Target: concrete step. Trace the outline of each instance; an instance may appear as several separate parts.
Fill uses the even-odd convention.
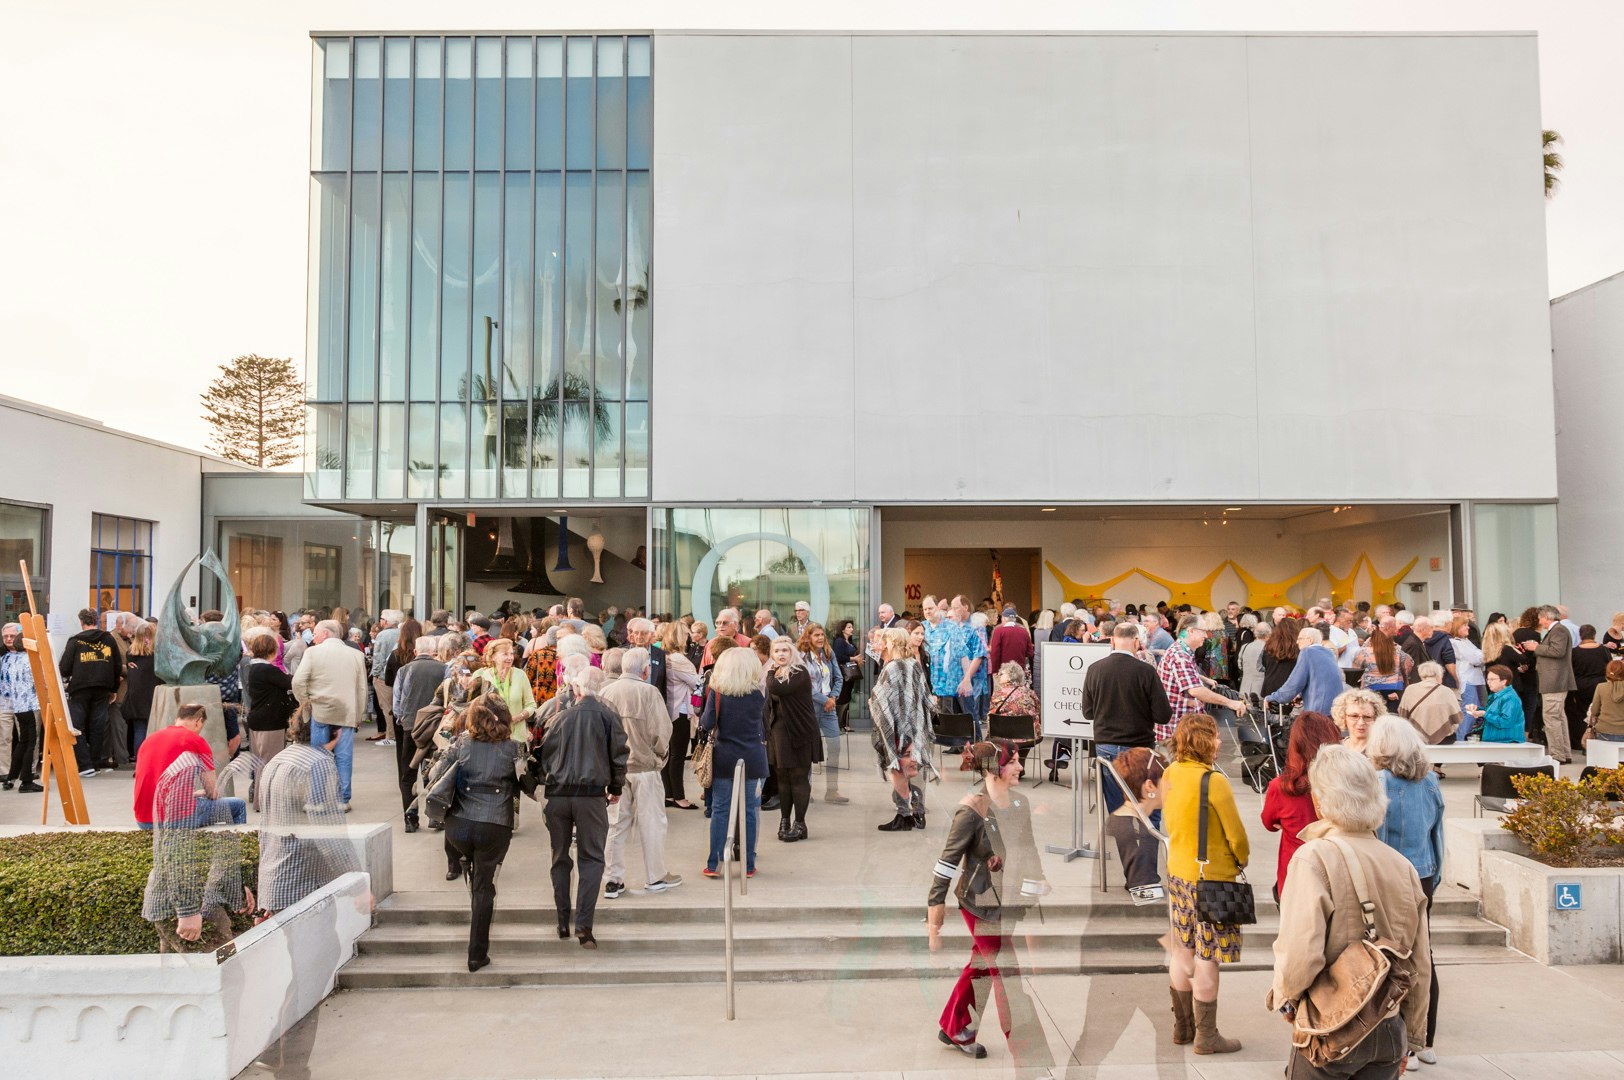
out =
[[[916,913],[913,927],[834,921],[814,921],[738,924],[735,929],[735,955],[769,954],[777,956],[835,953],[910,955],[925,948],[926,937]],[[1041,947],[1080,950],[1146,950],[1159,953],[1158,941],[1168,930],[1164,920],[1098,915],[1087,920],[1047,918],[1022,921],[1020,932]],[[600,951],[638,957],[714,956],[723,946],[723,926],[716,924],[611,923],[599,916]],[[362,938],[358,946],[360,956],[466,955],[467,923],[379,927]],[[1434,945],[1506,945],[1506,930],[1473,917],[1434,916],[1432,927]],[[558,943],[554,924],[509,923],[500,911],[492,933],[492,951],[529,953]],[[1243,930],[1244,949],[1271,949],[1278,931],[1278,918],[1268,917]],[[968,934],[961,921],[955,920],[943,929],[945,948],[968,948]]]
[[[594,952],[554,938],[545,954],[540,945],[492,945],[493,964],[473,974],[466,970],[463,954],[439,956],[369,955],[356,959],[339,972],[338,986],[347,990],[555,985],[718,984],[725,980],[720,946],[711,954],[637,956],[633,965],[607,941]],[[931,954],[921,942],[918,950],[886,956],[839,954],[749,954],[735,956],[735,979],[745,983],[901,979],[956,976],[968,956],[963,942],[946,943],[940,952]],[[1021,954],[1021,971],[1027,975],[1148,973],[1166,970],[1160,950],[1102,948],[1097,950],[1040,946]],[[1434,954],[1439,965],[1534,962],[1502,946],[1456,945],[1438,947]],[[1238,965],[1225,965],[1226,970],[1267,970],[1273,965],[1270,950],[1249,945]]]
[[[871,897],[856,890],[834,902],[798,903],[737,896],[734,906],[735,925],[832,922],[860,925],[919,923],[923,915],[924,889],[914,895]],[[600,900],[598,911],[602,924],[723,924],[720,883],[701,878],[686,881],[678,890],[656,895],[634,891],[615,901]],[[465,928],[470,917],[466,892],[447,890],[398,892],[379,905],[374,920],[376,927],[449,924]],[[1066,919],[1128,918],[1163,923],[1166,918],[1166,904],[1137,907],[1120,890],[1104,895],[1092,890],[1075,890],[1069,896],[1044,898],[1040,915],[1045,922]],[[496,916],[498,923],[553,926],[556,915],[553,905],[533,894],[511,897],[499,891]],[[1440,888],[1434,900],[1433,916],[1476,917],[1479,913],[1478,900],[1460,889]],[[1277,918],[1278,910],[1266,889],[1258,890],[1257,911],[1260,920]]]

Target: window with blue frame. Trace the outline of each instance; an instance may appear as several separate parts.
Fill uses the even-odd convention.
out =
[[[154,522],[103,514],[93,514],[91,532],[90,571],[90,589],[87,606],[100,612],[123,611],[146,617],[151,615],[153,538],[155,527]]]

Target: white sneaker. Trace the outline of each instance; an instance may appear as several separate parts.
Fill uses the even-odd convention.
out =
[[[681,885],[683,880],[680,875],[668,873],[665,877],[657,881],[647,883],[644,890],[652,893],[667,891]]]
[[[1425,1048],[1416,1055],[1421,1062],[1430,1065],[1434,1065],[1438,1063],[1438,1059],[1434,1049],[1430,1047]]]
[[[351,812],[351,804],[348,802],[345,802],[340,805],[342,810],[346,814]]]
[[[396,745],[396,740],[391,738],[386,738],[378,741],[377,745],[383,747],[392,747]]]
[[[1128,890],[1135,906],[1147,906],[1163,902],[1166,898],[1165,890],[1161,884],[1156,885],[1133,887]]]
[[[98,771],[94,768],[88,768],[79,771],[79,776],[82,778],[88,778],[96,776]]]
[[[1418,1071],[1420,1066],[1417,1059],[1417,1055],[1411,1051],[1406,1057],[1402,1072]]]

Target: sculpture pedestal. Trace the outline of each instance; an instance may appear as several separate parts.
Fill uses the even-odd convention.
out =
[[[216,771],[225,767],[229,760],[223,705],[219,687],[211,684],[189,686],[175,686],[161,685],[155,688],[148,728],[148,736],[174,724],[180,704],[202,704],[206,709],[206,718],[202,735],[211,747]]]

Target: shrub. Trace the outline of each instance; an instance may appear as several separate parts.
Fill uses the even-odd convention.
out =
[[[1575,865],[1596,848],[1624,845],[1624,813],[1607,799],[1624,794],[1624,767],[1610,772],[1603,772],[1577,782],[1545,775],[1514,776],[1511,780],[1522,801],[1501,823],[1542,859],[1556,866]]]
[[[0,838],[0,955],[92,955],[156,953],[159,941],[152,925],[142,918],[142,898],[152,863],[152,835],[139,831],[67,831]],[[255,882],[258,858],[258,835],[248,831],[241,834],[244,883]],[[197,952],[215,948],[220,942],[198,942]],[[239,932],[252,922],[245,916],[235,921]]]

